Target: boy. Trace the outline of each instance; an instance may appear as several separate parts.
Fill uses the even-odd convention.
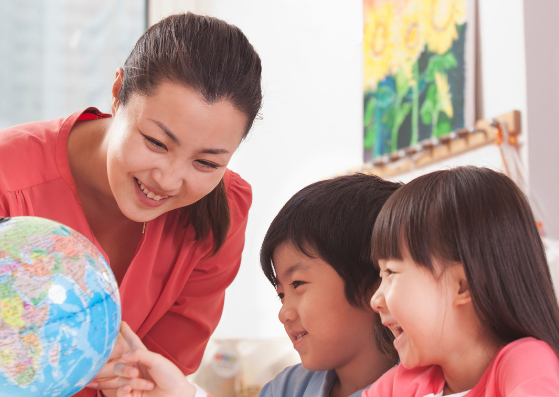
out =
[[[282,302],[279,317],[301,358],[302,363],[285,369],[261,390],[259,397],[290,397],[309,396],[332,397],[356,397],[391,367],[396,364],[397,356],[392,346],[390,337],[369,305],[369,301],[378,285],[379,277],[371,262],[371,236],[375,220],[383,204],[401,184],[389,182],[372,175],[357,174],[316,182],[301,190],[290,199],[280,211],[270,226],[262,245],[260,261],[265,274],[275,288]],[[123,359],[138,366],[118,364],[114,368],[122,385],[118,396],[132,396],[132,390],[151,390],[143,395],[186,396],[205,396],[203,391],[187,382],[179,371],[174,371],[172,363],[160,356],[145,350],[132,332],[123,325],[123,333],[131,345],[132,352]]]

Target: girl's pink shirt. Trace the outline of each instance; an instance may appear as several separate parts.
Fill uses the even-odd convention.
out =
[[[547,343],[528,337],[517,340],[506,345],[497,352],[480,380],[472,390],[463,397],[555,397],[559,396],[559,358]],[[445,385],[444,374],[439,366],[430,366],[407,369],[399,364],[386,373],[369,388],[362,393],[362,397],[422,397],[436,395],[442,391]]]
[[[216,255],[210,256],[212,238],[195,243],[193,227],[184,228],[184,219],[180,219],[181,210],[171,211],[147,223],[145,232],[119,288],[122,305],[122,317],[139,336],[149,350],[159,353],[171,360],[186,374],[192,373],[198,368],[208,340],[218,323],[223,309],[225,288],[231,284],[239,269],[247,219],[252,197],[250,185],[234,172],[227,170],[224,177],[231,217],[231,227],[225,243]],[[67,144],[70,131],[76,121],[109,117],[92,107],[63,119],[17,125],[0,131],[0,216],[38,216],[58,221],[76,230],[92,241],[108,260],[107,256],[93,234],[81,205],[72,176],[67,155]],[[95,390],[86,389],[76,395],[81,397],[97,395]]]

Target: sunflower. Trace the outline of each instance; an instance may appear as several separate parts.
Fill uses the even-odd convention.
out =
[[[409,0],[401,12],[401,18],[398,18],[395,27],[397,34],[397,43],[395,51],[395,61],[392,68],[392,73],[397,73],[400,69],[404,74],[412,85],[415,80],[413,73],[413,66],[425,48],[426,32],[426,26],[423,8],[423,4],[421,0]]]
[[[413,62],[415,62],[423,51],[425,47],[426,31],[426,24],[423,10],[425,5],[419,0],[410,0],[403,11],[402,22],[399,28],[401,43],[400,47],[408,58]]]
[[[447,52],[451,47],[454,40],[458,38],[458,34],[456,26],[462,24],[466,21],[466,0],[424,0],[425,10],[425,14],[427,29],[427,42],[429,50],[434,53],[443,54]]]
[[[453,116],[452,96],[450,92],[450,86],[448,82],[448,76],[435,72],[435,80],[438,97],[439,109],[443,111],[451,119]]]
[[[395,23],[394,10],[392,4],[384,4],[380,9],[372,8],[367,12],[364,28],[364,83],[365,87],[373,90],[376,89],[378,82],[384,79],[389,73],[393,62],[394,40],[393,27]]]

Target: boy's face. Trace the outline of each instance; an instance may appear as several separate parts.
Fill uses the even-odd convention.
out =
[[[299,355],[305,368],[313,371],[358,368],[371,361],[371,356],[374,343],[374,323],[376,315],[372,310],[360,309],[351,306],[346,299],[343,280],[331,266],[319,257],[311,258],[302,253],[290,243],[283,243],[274,250],[273,261],[278,282],[277,292],[282,302],[279,318]]]

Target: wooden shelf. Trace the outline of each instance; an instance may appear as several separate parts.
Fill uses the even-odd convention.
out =
[[[408,147],[390,155],[385,155],[371,163],[366,163],[361,167],[349,170],[349,173],[360,172],[375,174],[382,177],[388,177],[400,174],[438,162],[443,160],[490,144],[498,143],[502,138],[498,126],[497,120],[506,123],[510,139],[516,144],[516,138],[521,132],[521,123],[520,112],[515,110],[490,119],[477,121],[474,128],[455,131],[437,139],[430,139],[419,142],[415,147]]]

